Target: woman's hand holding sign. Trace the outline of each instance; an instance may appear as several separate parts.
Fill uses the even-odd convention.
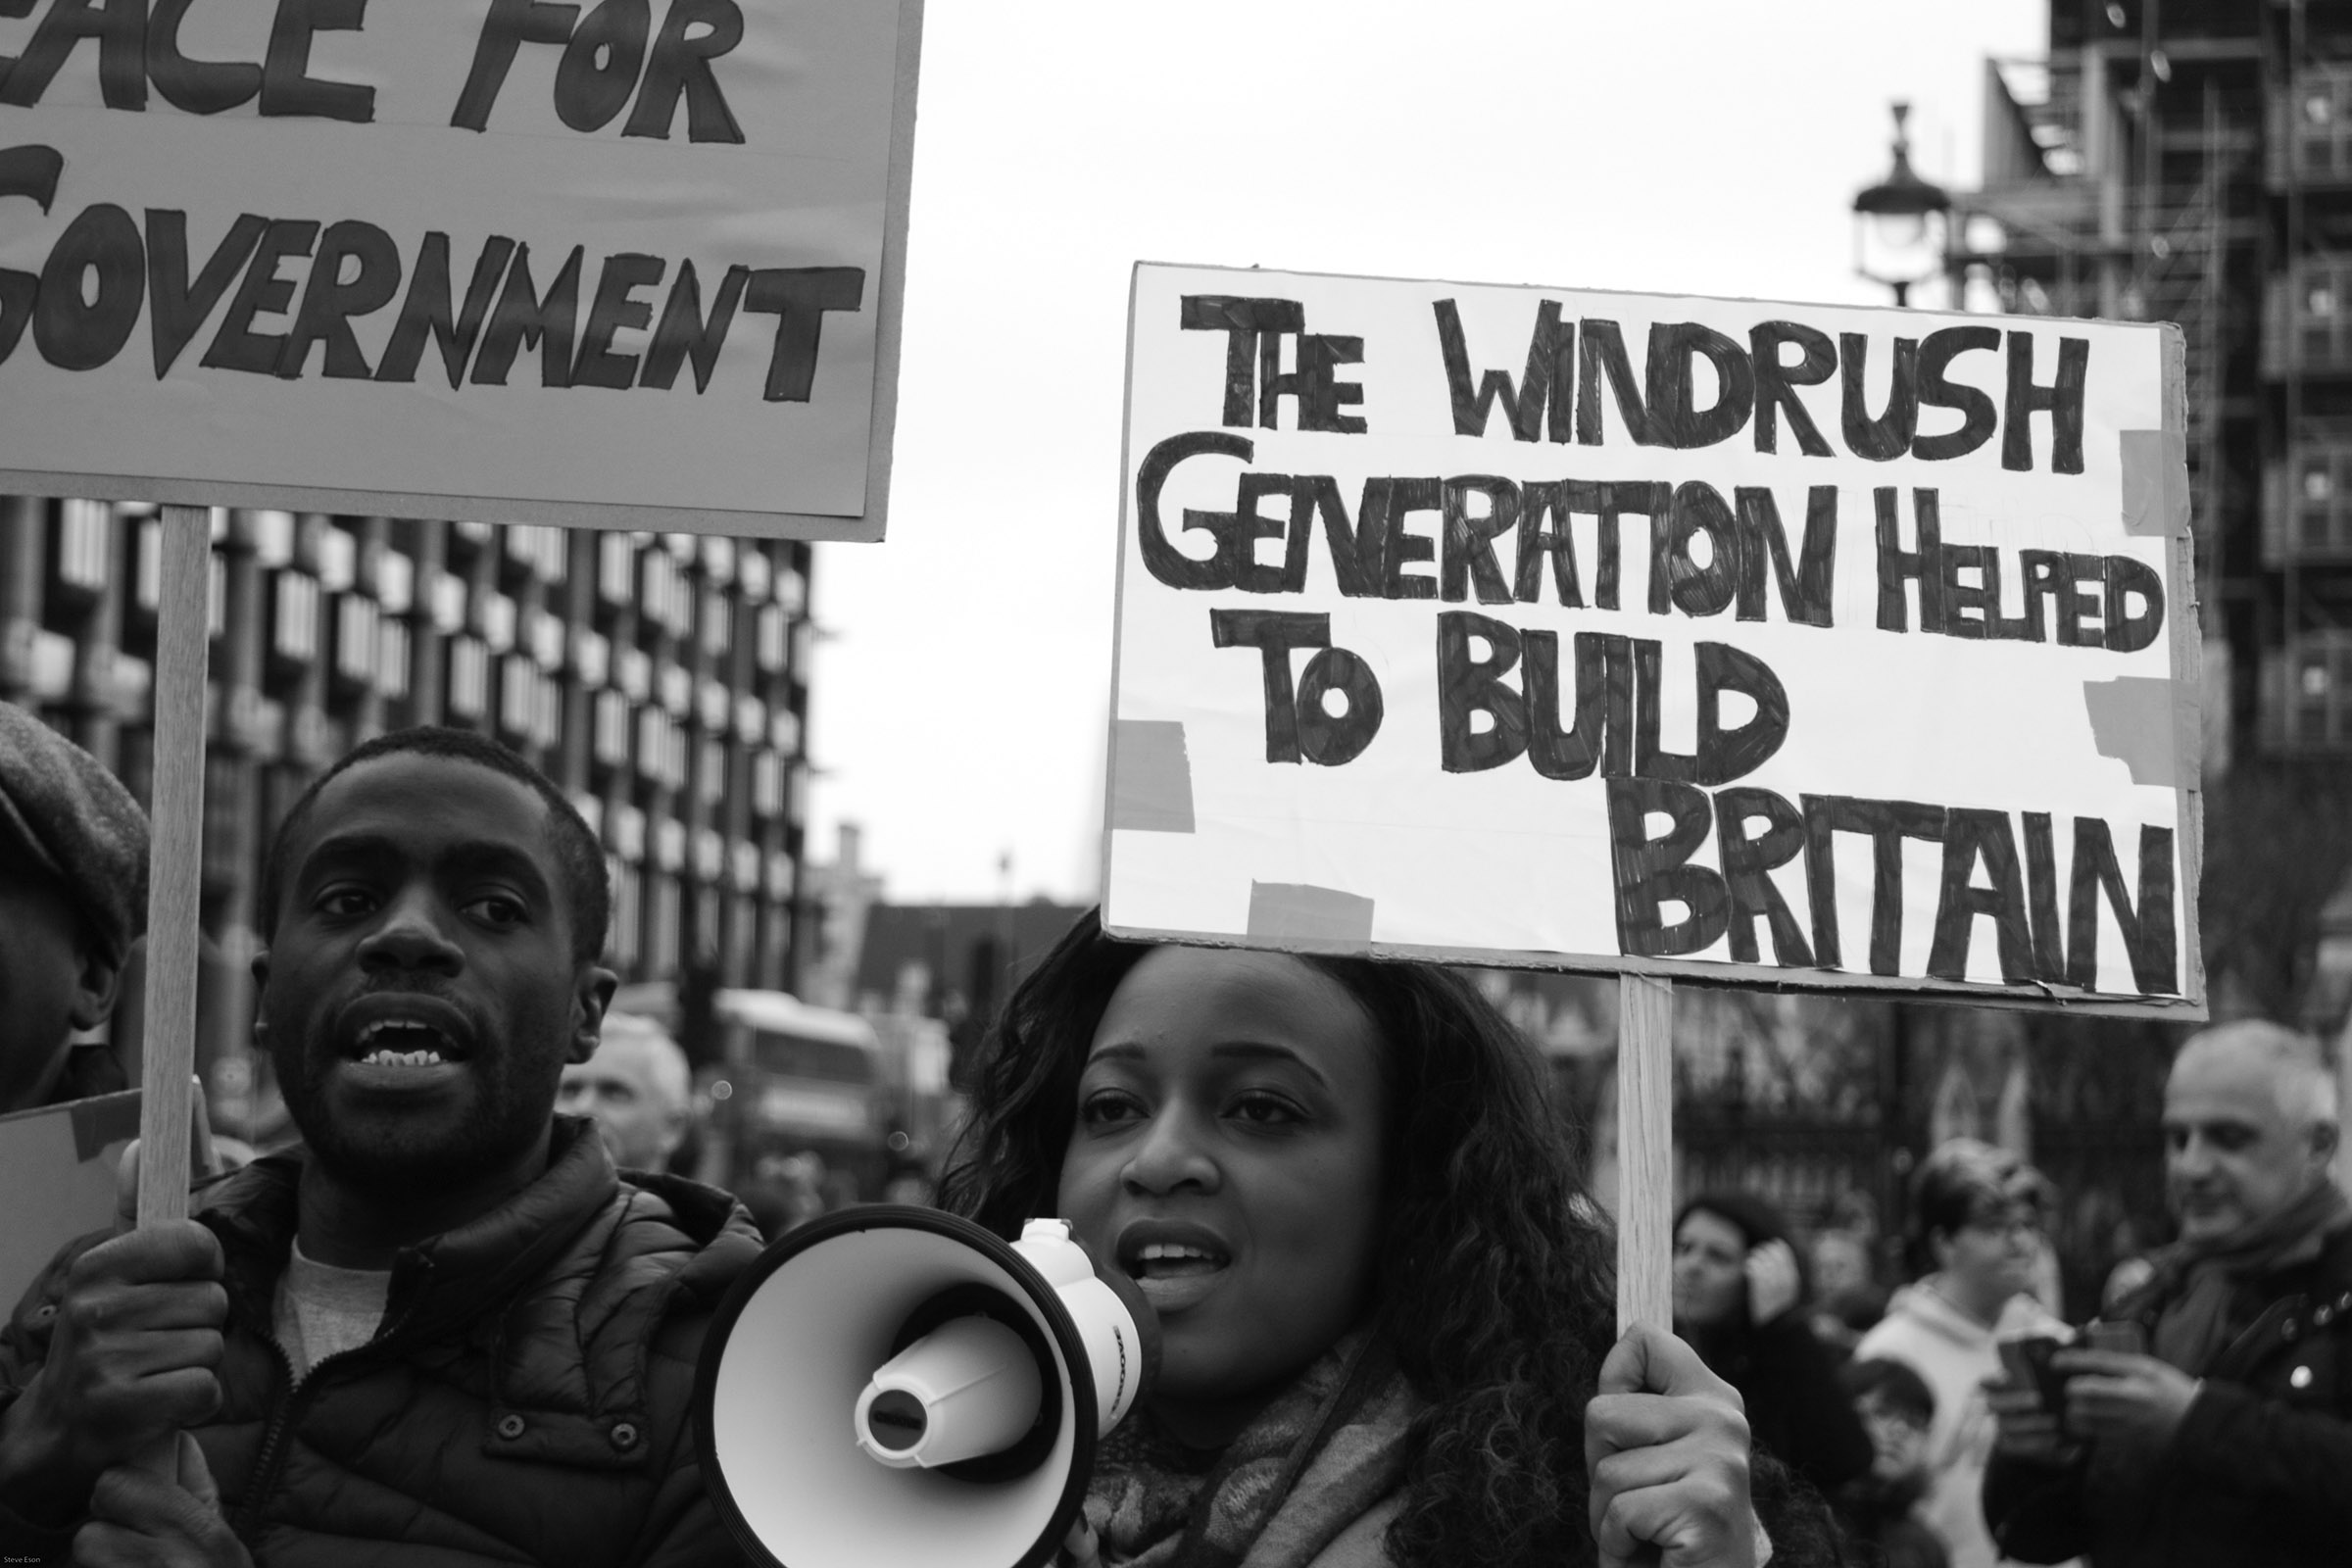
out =
[[[1658,1330],[1638,1324],[1619,1340],[1600,1368],[1598,1392],[1586,1408],[1586,1440],[1593,1535],[1608,1568],[1653,1560],[1665,1568],[1757,1568],[1766,1553],[1749,1497],[1749,1434],[1739,1393],[1710,1371],[1688,1345]]]

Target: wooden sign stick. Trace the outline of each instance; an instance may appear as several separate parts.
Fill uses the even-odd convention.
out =
[[[1617,1321],[1620,1335],[1637,1323],[1671,1332],[1672,1083],[1672,984],[1664,979],[1627,973],[1621,977],[1618,1057],[1618,1199]]]
[[[149,892],[137,1222],[142,1226],[187,1216],[194,1060],[202,847],[211,544],[209,508],[170,506],[161,509],[158,632],[153,677],[153,751]]]

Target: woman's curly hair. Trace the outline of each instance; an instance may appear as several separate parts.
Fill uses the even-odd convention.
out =
[[[1426,1407],[1411,1432],[1407,1494],[1386,1540],[1398,1564],[1591,1563],[1582,1416],[1613,1335],[1614,1233],[1570,1169],[1569,1134],[1532,1049],[1462,976],[1432,964],[1302,956],[1361,1004],[1381,1030],[1389,1112],[1374,1322]],[[1014,991],[982,1051],[970,1118],[943,1179],[942,1204],[1009,1237],[1027,1217],[1054,1212],[1085,1057],[1114,989],[1151,948],[1109,939],[1090,912]]]

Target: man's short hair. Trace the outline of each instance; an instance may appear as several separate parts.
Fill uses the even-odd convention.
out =
[[[1975,1220],[1992,1216],[2016,1201],[2047,1207],[2047,1182],[2016,1153],[1970,1137],[1947,1139],[1921,1161],[1914,1179],[1913,1243],[1922,1250],[1936,1235],[1955,1233]]]
[[[2210,1027],[2187,1038],[2174,1057],[2175,1066],[2194,1053],[2217,1051],[2247,1052],[2264,1057],[2276,1072],[2275,1090],[2280,1111],[2297,1126],[2338,1126],[2340,1111],[2336,1082],[2315,1039],[2277,1023],[2260,1019],[2241,1019]]]
[[[477,732],[445,726],[423,725],[392,731],[362,744],[337,760],[297,799],[272,837],[266,859],[260,892],[259,918],[265,944],[273,936],[280,909],[287,847],[309,816],[321,790],[336,777],[357,765],[388,756],[409,754],[470,762],[527,785],[548,805],[547,828],[564,885],[575,962],[592,963],[603,952],[610,917],[611,898],[609,874],[602,846],[575,807],[541,771],[501,743]]]

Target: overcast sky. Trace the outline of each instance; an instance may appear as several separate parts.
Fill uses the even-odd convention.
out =
[[[1110,662],[1126,308],[1131,265],[1142,260],[1841,303],[1886,303],[1886,290],[1852,277],[1851,196],[1886,172],[1890,99],[1911,101],[1915,168],[1947,185],[1974,182],[1985,58],[2040,55],[2048,0],[1555,0],[1446,4],[1054,0],[983,7],[936,0],[926,17],[894,475],[885,544],[818,546],[813,604],[822,629],[811,693],[812,859],[832,859],[838,822],[856,821],[895,902],[996,899],[1006,855],[1013,896],[1095,897]]]

